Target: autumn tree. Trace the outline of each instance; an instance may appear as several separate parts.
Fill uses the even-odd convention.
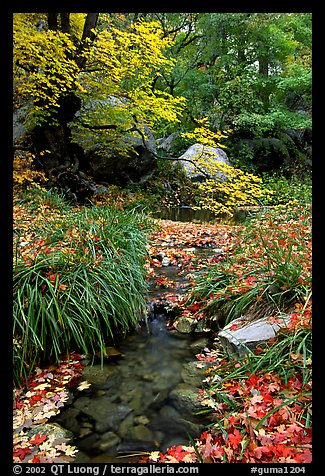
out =
[[[194,141],[196,144],[202,146],[197,148],[197,153],[192,159],[198,171],[203,174],[204,180],[200,182],[197,186],[200,193],[199,200],[199,208],[212,211],[217,215],[228,215],[232,216],[236,208],[240,206],[253,205],[261,205],[263,199],[271,194],[271,191],[261,187],[262,183],[262,179],[256,175],[242,171],[240,168],[216,160],[214,153],[216,147],[226,148],[222,141],[232,132],[231,130],[223,131],[218,130],[214,132],[208,121],[208,117],[197,121],[197,126],[192,132],[182,133],[182,136]]]
[[[136,21],[125,30],[114,26],[108,14],[49,13],[45,14],[14,14],[14,96],[17,105],[28,100],[28,112],[27,117],[36,160],[47,172],[53,184],[59,179],[86,196],[94,193],[93,185],[80,174],[83,159],[83,150],[71,137],[71,124],[74,123],[75,137],[85,137],[85,131],[91,130],[95,141],[117,144],[123,135],[144,133],[143,124],[151,126],[160,121],[178,122],[183,98],[175,98],[163,91],[152,91],[152,80],[163,69],[168,69],[174,62],[164,56],[164,50],[170,43],[170,39],[163,38],[162,30],[158,23],[141,21]],[[83,105],[83,113],[75,117]]]

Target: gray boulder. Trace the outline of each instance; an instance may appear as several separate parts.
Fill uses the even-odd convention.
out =
[[[156,141],[150,129],[144,125],[137,126],[143,130],[143,136],[136,131],[120,134],[112,143],[112,138],[106,138],[105,126],[101,129],[89,129],[85,128],[82,133],[76,128],[76,124],[71,124],[71,129],[74,136],[74,140],[84,149],[85,158],[88,168],[87,172],[93,177],[96,182],[106,184],[115,184],[123,186],[130,184],[140,184],[145,182],[153,176],[156,171],[157,163],[155,155],[156,151]],[[77,120],[81,122],[91,122],[90,118],[101,121],[103,116],[105,117],[109,110],[116,111],[125,107],[127,100],[111,96],[102,99],[98,99],[83,103],[76,115]],[[114,123],[111,128],[114,129]]]
[[[226,353],[239,357],[243,356],[260,343],[264,342],[274,337],[279,330],[287,325],[290,319],[290,316],[283,316],[282,318],[278,318],[276,322],[268,317],[263,318],[251,321],[249,316],[244,316],[234,320],[223,328],[225,329],[217,333],[223,348]]]
[[[160,138],[156,140],[157,147],[160,151],[161,150],[166,153],[171,153],[173,145],[178,136],[178,134],[173,132],[166,138]]]
[[[155,155],[155,148],[154,139],[150,131],[146,128],[146,139],[144,144],[141,136],[127,136],[121,137],[120,143],[121,149],[119,150],[99,145],[94,146],[85,151],[85,157],[89,167],[89,172],[95,181],[102,183],[115,184],[123,186],[130,184],[140,184],[144,183],[152,177],[156,171],[157,167],[157,161]],[[125,153],[120,152],[123,148],[128,151]]]
[[[26,124],[27,117],[30,107],[27,105],[24,106],[19,108],[13,113],[13,142],[15,145],[23,143],[24,140],[27,133]]]
[[[204,161],[207,162],[212,158],[214,162],[229,165],[231,165],[227,156],[227,155],[223,149],[210,147],[197,143],[187,149],[185,153],[179,157],[179,162],[183,168],[189,178],[194,181],[199,181],[206,178],[202,170],[206,172],[204,168],[204,164],[196,166],[198,158],[203,158]],[[227,180],[226,174],[220,171],[212,177],[222,181]],[[193,162],[188,162],[189,159]]]

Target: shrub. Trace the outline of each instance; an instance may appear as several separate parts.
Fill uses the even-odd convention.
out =
[[[290,178],[286,178],[285,176],[274,173],[272,174],[263,174],[263,185],[266,189],[270,189],[274,192],[269,196],[265,196],[264,205],[282,205],[290,203],[293,204],[307,204],[312,202],[312,181],[310,175],[306,175],[302,177],[298,177],[294,176]]]

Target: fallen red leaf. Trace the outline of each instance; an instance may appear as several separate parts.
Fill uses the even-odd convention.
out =
[[[242,440],[242,435],[238,429],[234,429],[233,433],[228,433],[228,438],[231,445],[234,449],[237,449],[240,444],[240,443]]]
[[[42,396],[40,395],[36,395],[32,396],[29,400],[29,404],[32,405],[41,400],[42,400]]]
[[[185,456],[189,454],[190,454],[190,452],[184,449],[184,447],[180,445],[176,446],[174,446],[168,449],[168,455],[172,456],[178,460],[178,461],[182,461]]]
[[[14,457],[18,457],[21,461],[23,461],[27,454],[31,454],[32,452],[30,448],[18,448],[14,450],[13,455]]]
[[[29,443],[34,445],[38,445],[45,441],[47,437],[47,435],[36,434],[33,439],[29,440]]]

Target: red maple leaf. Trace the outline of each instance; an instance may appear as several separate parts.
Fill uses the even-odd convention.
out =
[[[312,461],[312,454],[310,450],[306,450],[302,453],[298,453],[294,458],[295,461],[299,463],[311,463]]]
[[[229,330],[234,331],[238,329],[238,325],[236,324],[232,324],[229,328]]]
[[[239,430],[238,429],[234,429],[233,433],[228,433],[228,438],[231,445],[234,449],[238,448],[239,445],[242,440],[242,436]]]
[[[179,445],[178,446],[174,446],[170,448],[169,447],[168,454],[170,455],[177,459],[178,461],[182,461],[183,458],[188,454],[190,454],[190,452],[184,449],[183,446]]]
[[[31,405],[33,405],[37,402],[41,400],[42,400],[42,396],[40,395],[36,395],[32,396],[29,400],[29,404]]]
[[[29,440],[29,443],[34,445],[38,445],[45,441],[47,437],[47,435],[36,434],[33,439]]]
[[[16,408],[19,409],[23,408],[25,405],[23,402],[17,401],[16,404]]]
[[[256,387],[258,383],[259,379],[254,373],[253,375],[252,375],[247,379],[246,383],[247,387]]]
[[[30,448],[18,448],[14,450],[13,454],[15,457],[19,457],[19,458],[22,462],[27,454],[31,454],[32,452]]]

